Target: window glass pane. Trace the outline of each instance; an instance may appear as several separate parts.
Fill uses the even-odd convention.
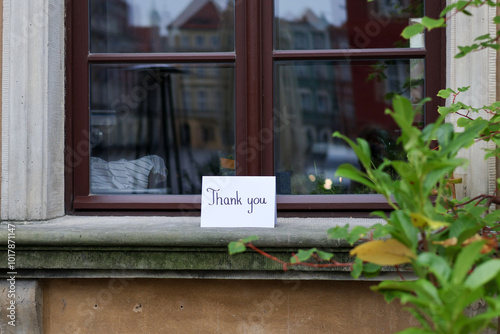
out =
[[[282,50],[352,49],[408,47],[423,47],[423,34],[413,38],[408,42],[399,35],[405,27],[418,21],[423,15],[423,0],[375,0],[371,2],[364,0],[274,0],[275,6],[275,26],[274,31],[275,49]]]
[[[96,53],[141,53],[164,52],[211,52],[234,51],[234,0],[90,0],[90,51]]]
[[[234,65],[218,64],[160,65],[149,64],[145,65],[90,65],[90,141],[91,147],[90,170],[91,194],[113,193],[176,194],[200,194],[202,175],[232,175],[234,171],[234,139],[235,135],[234,118]],[[205,74],[202,78],[198,74],[201,69]]]
[[[384,157],[395,159],[402,158],[401,152],[396,142],[399,132],[397,127],[390,117],[384,114],[385,109],[391,106],[390,99],[395,94],[406,96],[414,103],[418,103],[423,97],[424,60],[415,59],[403,60],[355,61],[280,61],[275,63],[274,99],[275,103],[275,171],[277,178],[277,192],[283,194],[329,194],[366,193],[367,190],[347,179],[342,179],[334,176],[337,167],[346,162],[359,167],[358,161],[354,153],[343,141],[332,138],[332,133],[338,131],[353,139],[359,137],[366,139],[370,144],[374,164],[380,163]]]

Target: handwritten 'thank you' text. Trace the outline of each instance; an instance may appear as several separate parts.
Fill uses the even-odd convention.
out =
[[[207,205],[211,206],[216,205],[229,205],[227,206],[236,205],[243,205],[242,199],[239,195],[239,191],[235,191],[235,196],[223,196],[219,195],[220,189],[207,188],[207,192],[212,193],[211,202]],[[259,205],[266,205],[267,203],[266,198],[255,197],[253,198],[247,198],[247,202],[250,207],[247,214],[252,214],[254,211],[254,206]]]

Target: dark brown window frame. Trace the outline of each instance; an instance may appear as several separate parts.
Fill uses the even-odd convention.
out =
[[[409,58],[425,59],[426,96],[435,96],[445,83],[445,30],[441,29],[426,33],[424,49],[366,49],[291,51],[274,51],[273,46],[273,0],[235,0],[235,52],[192,53],[116,54],[93,54],[89,52],[88,19],[88,1],[67,1],[66,30],[66,145],[65,172],[66,192],[65,197],[67,214],[81,214],[109,212],[180,214],[184,213],[199,214],[201,195],[89,195],[89,142],[85,130],[89,128],[88,106],[89,96],[89,64],[124,63],[206,63],[222,62],[235,64],[236,132],[236,175],[274,175],[274,142],[262,142],[261,133],[264,128],[273,129],[273,64],[275,60],[339,60]],[[283,216],[296,215],[311,216],[324,215],[331,216],[364,214],[373,210],[390,209],[381,195],[277,195],[278,213]],[[425,15],[434,16],[444,7],[444,1],[426,0]],[[434,98],[427,106],[426,119],[432,122],[437,116],[438,99]]]

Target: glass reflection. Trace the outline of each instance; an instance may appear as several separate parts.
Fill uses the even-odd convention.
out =
[[[234,0],[90,0],[90,48],[92,53],[143,53],[166,52],[211,52],[234,51]]]
[[[415,104],[423,98],[424,74],[424,60],[406,60],[354,61],[280,61],[275,64],[274,100],[275,104],[275,171],[277,178],[277,192],[283,194],[330,194],[363,193],[367,190],[348,180],[334,176],[337,167],[344,163],[350,163],[359,167],[356,155],[343,141],[332,138],[332,133],[338,131],[353,139],[360,137],[366,139],[370,144],[374,164],[380,163],[384,157],[394,159],[403,158],[396,140],[399,135],[398,128],[389,116],[384,114],[385,109],[391,106],[391,97],[395,94],[406,96]]]
[[[399,35],[405,27],[418,21],[423,15],[423,0],[375,0],[371,2],[364,0],[316,0],[312,1],[292,0],[274,0],[275,6],[275,27],[274,31],[275,49],[284,50],[350,49],[379,48],[410,47],[423,47],[423,34],[406,41]]]
[[[92,65],[90,72],[90,139],[91,147],[90,172],[91,194],[119,193],[164,194],[199,194],[201,190],[201,179],[203,175],[230,175],[234,173],[234,70],[232,66],[223,64],[159,65]]]

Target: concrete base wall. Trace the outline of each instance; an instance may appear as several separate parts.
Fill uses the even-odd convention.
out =
[[[359,333],[392,333],[417,324],[398,303],[387,304],[381,296],[368,289],[372,282],[310,281],[185,280],[170,279],[54,279],[42,281],[44,301],[43,306],[44,334],[109,333],[293,333],[298,334],[325,333],[345,334]]]

